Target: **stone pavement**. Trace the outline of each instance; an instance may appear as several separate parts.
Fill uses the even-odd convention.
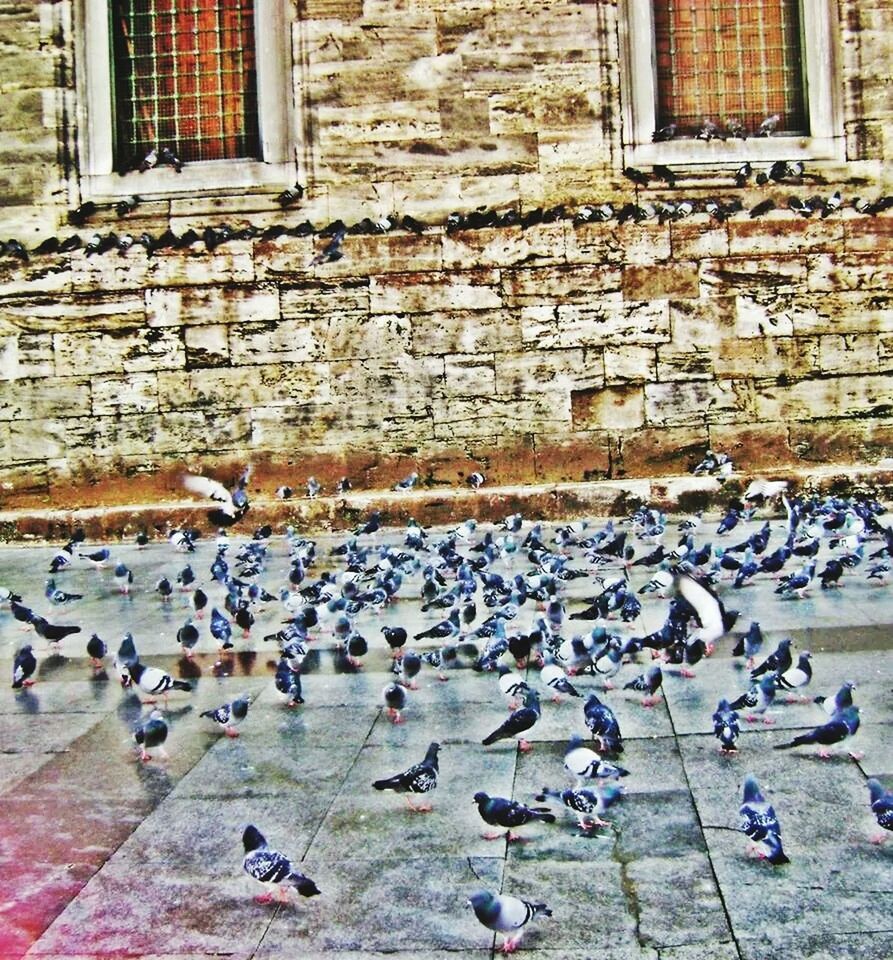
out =
[[[764,576],[742,591],[719,585],[725,604],[742,612],[733,634],[760,620],[768,652],[783,635],[814,654],[812,693],[833,693],[844,680],[854,680],[863,723],[853,745],[866,754],[858,763],[841,750],[824,762],[807,748],[779,754],[769,748],[825,717],[814,704],[779,704],[772,725],[743,729],[738,757],[720,755],[710,718],[720,696],[736,697],[748,683],[727,637],[691,681],[665,669],[664,701],[647,710],[630,690],[606,693],[624,734],[625,797],[607,815],[612,825],[586,838],[567,811],[553,803],[558,822],[525,828],[530,842],[487,841],[472,796],[476,790],[527,801],[544,786],[570,786],[561,758],[571,733],[586,733],[579,701],[543,702],[543,717],[531,732],[533,751],[521,754],[514,741],[480,742],[507,714],[493,674],[455,668],[444,683],[425,665],[400,726],[388,722],[380,701],[390,662],[379,628],[385,622],[420,629],[438,618],[418,612],[418,574],[407,577],[395,603],[357,621],[371,648],[359,671],[348,665],[326,629],[316,630],[303,675],[304,705],[290,710],[272,685],[276,645],[261,638],[281,625],[283,607],[268,603],[247,639],[235,634],[235,651],[219,655],[205,625],[193,662],[179,656],[174,634],[189,613],[183,593],[163,605],[152,588],[162,572],[172,579],[188,559],[205,583],[215,544],[207,537],[189,558],[159,540],[144,550],[116,543],[111,553],[133,568],[136,583],[129,598],[116,593],[110,566],[97,572],[84,560],[56,576],[57,586],[85,597],[57,608],[42,599],[51,546],[0,548],[0,586],[17,591],[50,621],[83,626],[55,652],[0,610],[0,843],[0,960],[27,957],[257,958],[261,960],[491,957],[495,939],[463,904],[472,891],[486,887],[546,901],[555,915],[532,925],[521,942],[522,955],[557,960],[714,960],[893,956],[890,885],[893,844],[873,846],[866,777],[876,776],[893,787],[893,756],[889,744],[893,679],[893,592],[866,582],[863,568],[846,575],[841,590],[813,592],[806,600],[781,600]],[[95,629],[113,649],[129,629],[144,661],[195,681],[194,693],[173,695],[168,706],[170,760],[139,763],[129,734],[148,709],[109,672],[95,672],[85,654],[86,639]],[[251,821],[320,885],[322,896],[278,906],[254,903],[257,885],[241,871],[241,831]],[[737,826],[741,784],[747,772],[754,773],[778,811],[790,865],[776,868],[748,856]],[[371,790],[371,782],[417,762],[433,738],[443,744],[432,814],[409,813],[398,796]],[[255,697],[238,739],[223,738],[199,713],[246,691]],[[40,665],[36,686],[20,692],[9,689],[11,656],[23,642],[34,642]],[[274,593],[284,584],[288,566],[284,539],[277,537],[261,582]],[[648,597],[639,623],[617,626],[624,635],[639,634],[662,623],[668,601]],[[595,585],[589,578],[568,584],[568,610],[578,610]],[[619,687],[648,665],[642,656],[618,675]],[[575,680],[582,692],[604,690],[601,681],[586,675]],[[502,563],[506,572],[529,567],[521,551]],[[336,535],[319,536],[320,571]],[[401,543],[402,531],[384,530],[376,542]],[[650,576],[637,567],[631,577],[637,588]],[[513,626],[535,615],[529,603]],[[207,587],[219,607],[223,594]]]

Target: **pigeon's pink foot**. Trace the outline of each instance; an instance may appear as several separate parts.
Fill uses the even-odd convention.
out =
[[[503,953],[507,955],[515,952],[517,949],[520,942],[520,937],[515,938],[506,938],[501,948]]]
[[[227,737],[232,738],[236,738],[240,735],[238,731],[231,727],[227,727],[224,732]]]
[[[532,744],[524,739],[520,739],[518,743],[521,752],[530,752],[533,748]]]
[[[693,679],[696,675],[693,671],[683,667],[680,671],[680,675],[684,678],[689,679]]]
[[[823,749],[819,749],[817,754],[819,758],[826,760],[831,759],[832,755],[830,751]]]
[[[35,681],[32,679],[28,678],[28,679],[23,680],[22,685],[24,687],[30,687],[34,685]]]
[[[615,689],[615,688],[614,684],[609,680],[604,681],[604,688],[607,692],[608,691]]]
[[[438,680],[442,682],[448,682],[450,678],[445,675],[441,674],[438,675]]]
[[[141,762],[145,763],[151,760],[150,754],[145,751],[142,751],[139,758]]]
[[[560,695],[556,693],[551,697],[551,701],[556,704],[558,704],[562,703],[562,699]]]
[[[655,649],[651,649],[650,653],[652,661],[661,657],[661,651]]]
[[[715,651],[716,647],[715,643],[711,642],[706,647],[705,652],[705,656],[711,656]]]
[[[746,722],[751,723],[759,722],[760,718],[752,714],[745,715]]]
[[[850,751],[849,755],[853,760],[858,761],[862,760],[865,756],[864,752],[860,751],[854,752]]]
[[[423,804],[416,807],[407,797],[408,811],[416,813],[426,813],[431,812],[433,808],[431,804]]]
[[[762,721],[764,725],[772,725],[776,722],[775,721],[774,719],[768,716],[764,716]]]
[[[263,894],[259,894],[254,897],[254,902],[260,904],[266,904],[272,902],[273,898],[272,893],[265,893]]]
[[[886,834],[873,834],[869,839],[871,843],[877,845],[883,845],[886,839]]]
[[[649,708],[655,706],[657,702],[657,698],[651,697],[644,697],[641,702],[642,706]]]
[[[489,841],[500,839],[506,835],[501,832],[490,832],[481,834],[482,838]]]
[[[528,842],[530,838],[526,838],[520,835],[509,830],[505,835],[506,839],[509,843],[515,842],[524,843]]]

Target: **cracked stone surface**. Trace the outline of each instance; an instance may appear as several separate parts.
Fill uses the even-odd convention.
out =
[[[872,775],[893,789],[893,757],[889,735],[893,711],[893,592],[850,571],[841,590],[814,590],[805,600],[781,600],[765,575],[739,591],[723,580],[716,588],[727,607],[740,610],[737,625],[688,680],[665,664],[663,698],[651,709],[623,685],[650,665],[646,650],[621,668],[614,691],[587,673],[573,679],[582,696],[594,690],[616,713],[624,739],[624,797],[605,814],[609,824],[584,835],[573,814],[551,799],[557,821],[520,828],[524,841],[489,840],[472,798],[477,790],[529,803],[543,789],[572,786],[562,759],[571,734],[587,736],[580,697],[554,703],[543,688],[541,718],[529,732],[530,753],[509,738],[485,747],[480,741],[509,715],[494,673],[471,670],[467,649],[446,683],[424,664],[399,725],[387,720],[380,697],[392,663],[380,626],[403,625],[412,634],[436,623],[445,613],[419,611],[420,569],[408,565],[398,597],[379,612],[362,611],[354,620],[370,647],[359,668],[347,663],[331,632],[332,615],[313,629],[302,676],[305,704],[290,709],[272,684],[278,647],[266,639],[289,616],[279,601],[259,605],[249,635],[234,627],[232,651],[218,651],[204,618],[194,658],[183,657],[174,637],[191,612],[185,590],[163,603],[153,588],[162,574],[172,579],[188,561],[220,610],[226,594],[208,573],[215,551],[213,536],[204,536],[188,557],[158,538],[146,549],[112,543],[112,555],[134,569],[132,594],[118,594],[111,571],[78,561],[56,575],[57,586],[84,599],[54,607],[42,595],[53,547],[0,547],[0,582],[52,622],[81,625],[54,650],[0,606],[0,667],[9,678],[14,652],[32,641],[39,663],[34,687],[0,692],[0,960],[86,958],[316,960],[491,958],[503,941],[480,924],[464,901],[480,887],[545,901],[554,913],[525,930],[520,954],[541,960],[835,960],[893,956],[888,897],[893,839],[878,847],[865,782]],[[763,626],[766,654],[785,636],[813,654],[810,696],[833,693],[844,680],[854,680],[863,723],[856,737],[826,761],[806,747],[780,753],[772,748],[825,719],[815,703],[787,703],[781,694],[769,713],[772,725],[743,723],[737,755],[722,755],[712,734],[711,716],[720,697],[735,698],[747,688],[750,677],[730,649],[754,618]],[[117,682],[110,657],[95,670],[84,649],[94,630],[115,650],[125,631],[132,631],[142,660],[193,682],[194,689],[160,704],[169,723],[168,759],[139,763],[131,732],[152,708]],[[241,832],[249,821],[320,886],[321,897],[256,904],[260,886],[242,872]],[[749,856],[737,826],[742,780],[753,772],[777,811],[791,864],[776,868]],[[373,791],[371,783],[420,761],[430,741],[440,741],[440,777],[427,814],[412,813],[398,794]],[[577,550],[568,564],[589,574],[562,586],[567,614],[582,609],[599,586],[594,578],[622,575],[619,564],[592,570]],[[254,699],[237,738],[224,737],[202,713],[246,692]],[[287,541],[276,535],[257,581],[276,595],[288,582]],[[643,612],[632,624],[608,623],[625,637],[660,627],[668,601],[643,594]],[[491,567],[507,577],[534,569],[524,549],[502,554]],[[307,580],[337,566],[327,553],[344,536],[317,534],[317,560]],[[509,633],[527,630],[541,613],[530,600],[507,625]],[[402,545],[404,530],[381,530],[368,546]],[[591,629],[592,621],[564,621],[562,636]],[[628,573],[637,590],[654,572],[638,567]],[[774,518],[771,548],[783,540],[784,521]],[[248,536],[232,534],[231,559]],[[488,613],[478,590],[477,626]],[[538,668],[520,669],[538,687]],[[653,549],[630,538],[641,555]],[[407,646],[434,649],[430,640]]]

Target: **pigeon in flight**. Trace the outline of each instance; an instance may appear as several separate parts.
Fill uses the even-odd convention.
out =
[[[501,949],[506,954],[514,952],[520,943],[524,927],[531,921],[541,916],[550,917],[553,911],[544,903],[538,903],[505,894],[499,895],[484,890],[473,893],[466,903],[472,907],[478,920],[487,928],[504,934],[504,942]]]
[[[273,899],[273,890],[277,890],[279,901],[287,902],[289,886],[295,888],[300,895],[307,897],[319,895],[321,891],[313,881],[295,869],[289,859],[281,853],[269,847],[265,838],[254,825],[248,825],[243,832],[243,845],[245,852],[243,862],[243,868],[247,874],[265,885],[266,892],[257,896],[255,902],[268,903]]]
[[[503,837],[509,842],[523,839],[520,835],[512,832],[512,828],[519,827],[534,821],[549,823],[555,822],[555,815],[546,807],[529,807],[516,801],[498,797],[492,797],[482,791],[477,791],[472,799],[477,805],[480,816],[487,824],[505,828],[507,832],[498,831],[483,834],[484,839],[493,840]]]
[[[790,862],[782,847],[780,825],[773,807],[763,796],[755,777],[749,773],[745,779],[743,787],[743,802],[739,810],[740,828],[755,844],[764,844],[766,851],[759,854],[772,864],[779,865]]]
[[[233,491],[229,491],[222,483],[211,478],[187,473],[183,478],[183,486],[190,492],[211,500],[218,505],[209,511],[208,516],[210,522],[216,526],[225,527],[233,525],[244,516],[249,507],[245,490],[248,480],[248,471],[246,470]]]
[[[432,809],[431,804],[414,805],[410,795],[428,793],[436,788],[439,770],[438,755],[440,744],[432,741],[423,760],[399,774],[373,782],[373,788],[382,791],[388,790],[406,795],[406,801],[410,810],[418,813],[428,812]]]

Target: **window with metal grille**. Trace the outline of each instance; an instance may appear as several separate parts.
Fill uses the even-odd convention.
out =
[[[727,0],[653,0],[653,15],[655,43],[658,129],[675,123],[677,136],[696,136],[710,120],[724,136],[730,126],[752,135],[766,118],[779,117],[772,125],[772,134],[809,135],[805,99],[799,0],[748,0],[740,3]]]
[[[115,162],[119,171],[134,169],[153,152],[166,148],[181,162],[260,157],[253,0],[115,0],[111,5],[111,38],[113,46]]]

